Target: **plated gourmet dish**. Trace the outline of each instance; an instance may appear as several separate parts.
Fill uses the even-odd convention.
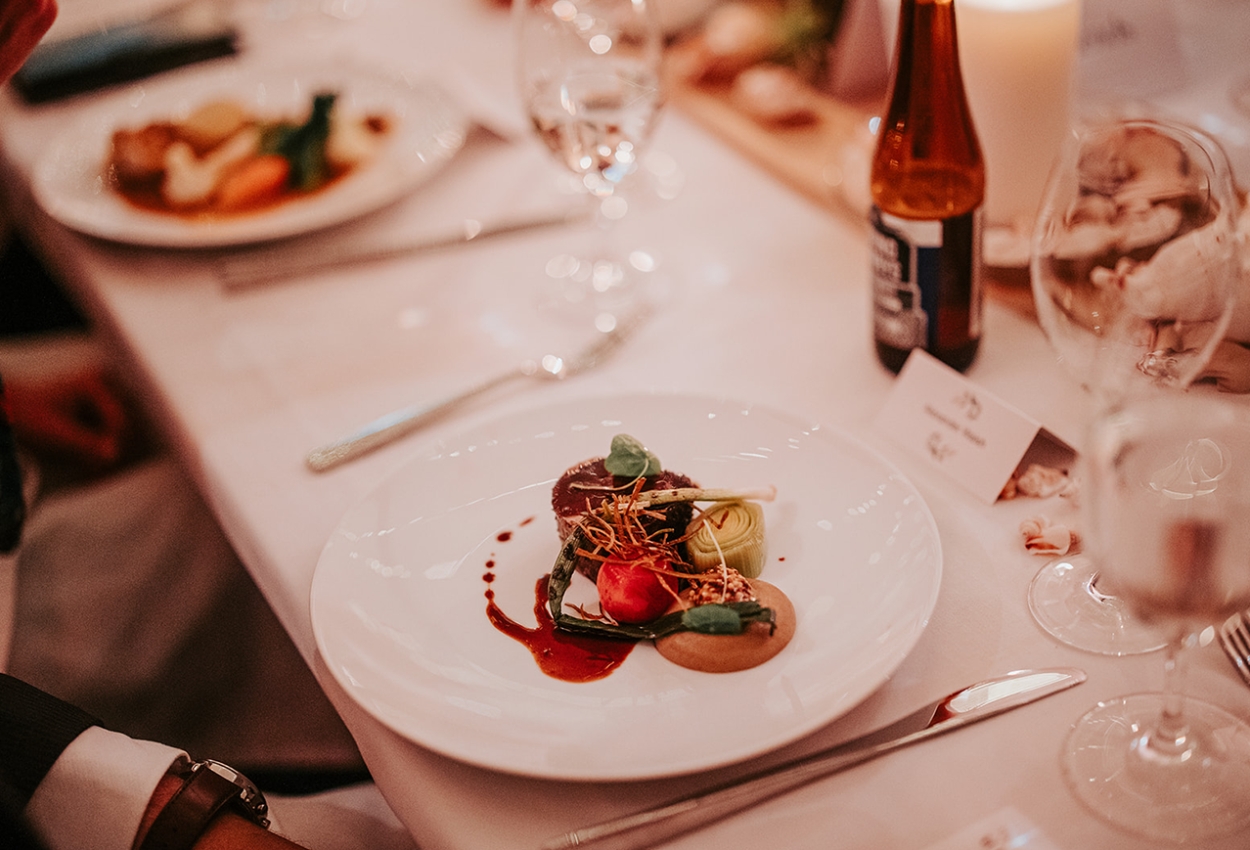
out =
[[[658,458],[630,435],[617,434],[608,455],[586,460],[564,471],[552,489],[552,506],[562,547],[553,567],[537,584],[535,612],[545,629],[525,630],[498,608],[488,588],[488,615],[499,630],[529,645],[541,667],[555,677],[583,681],[605,676],[628,655],[634,641],[652,640],[661,656],[684,667],[707,672],[732,672],[760,665],[783,650],[795,633],[795,610],[783,591],[760,578],[767,557],[762,501],[774,498],[774,490],[743,492],[703,488],[682,473],[664,469]],[[597,605],[570,605],[564,601],[571,584],[580,579],[595,583]]]
[[[337,93],[326,91],[313,95],[305,115],[262,115],[231,99],[208,100],[184,118],[156,120],[137,127],[116,129],[112,136],[106,175],[108,184],[129,203],[141,209],[177,216],[218,218],[269,209],[284,202],[314,193],[373,160],[393,130],[394,120],[385,114],[352,114],[340,105]]]
[[[878,454],[839,431],[739,400],[645,393],[570,400],[512,412],[465,430],[387,477],[346,512],[329,537],[314,574],[310,602],[314,634],[329,671],[361,710],[407,739],[445,755],[492,769],[553,779],[637,780],[707,769],[764,753],[829,724],[882,685],[912,650],[932,615],[941,583],[941,546],[933,516],[916,488]],[[647,440],[666,468],[705,488],[731,486],[748,502],[758,502],[766,521],[762,579],[784,591],[795,607],[795,635],[774,658],[753,668],[727,673],[704,673],[681,667],[659,654],[649,638],[619,639],[556,628],[548,590],[562,547],[552,501],[554,484],[571,466],[603,455],[620,432]],[[573,566],[559,612],[576,619],[600,612],[598,588]],[[765,623],[751,623],[747,634],[770,631]],[[714,502],[695,501],[691,518]]]

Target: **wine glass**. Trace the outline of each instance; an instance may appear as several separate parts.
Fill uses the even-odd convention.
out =
[[[619,187],[637,169],[642,150],[652,133],[662,105],[661,81],[662,37],[653,0],[513,0],[520,96],[538,136],[561,164],[577,177],[596,205],[598,234],[606,234],[628,207]],[[588,304],[594,311],[619,309],[638,298],[638,272],[648,270],[647,265],[601,239],[599,245],[586,252],[560,255],[547,263],[547,275],[559,285],[557,302],[574,310]]]
[[[1064,751],[1065,774],[1072,792],[1097,815],[1124,829],[1155,839],[1189,842],[1250,829],[1250,726],[1218,707],[1182,696],[1182,649],[1193,634],[1250,604],[1250,431],[1250,405],[1212,395],[1186,396],[1174,393],[1149,393],[1118,404],[1097,419],[1087,451],[1088,476],[1085,508],[1099,570],[1118,598],[1145,622],[1154,624],[1168,635],[1163,693],[1137,694],[1099,703],[1071,730]]]
[[[1234,310],[1239,272],[1236,227],[1239,204],[1227,158],[1217,142],[1197,130],[1169,121],[1141,119],[1108,122],[1071,135],[1052,170],[1040,209],[1032,246],[1031,279],[1039,322],[1064,366],[1086,389],[1095,411],[1140,392],[1160,390],[1181,393],[1201,374],[1224,335]],[[1155,651],[1165,643],[1157,631],[1137,621],[1116,597],[1100,587],[1097,559],[1080,555],[1054,560],[1043,567],[1030,585],[1029,607],[1037,622],[1054,637],[1079,648],[1111,656]]]

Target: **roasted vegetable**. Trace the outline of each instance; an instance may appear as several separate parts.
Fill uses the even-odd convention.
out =
[[[752,622],[767,623],[771,631],[776,627],[774,612],[754,601],[726,604],[710,604],[673,612],[645,624],[618,624],[572,616],[564,612],[563,600],[575,570],[578,549],[588,545],[582,529],[578,527],[570,536],[562,548],[552,569],[548,583],[548,606],[557,627],[572,632],[631,640],[654,639],[680,631],[693,631],[708,634],[739,634]]]
[[[311,191],[322,185],[332,176],[326,160],[325,148],[330,129],[330,115],[337,97],[335,93],[321,93],[314,96],[310,115],[304,124],[281,123],[268,126],[261,148],[262,153],[276,153],[287,159],[291,167],[287,183],[290,188],[302,191]]]

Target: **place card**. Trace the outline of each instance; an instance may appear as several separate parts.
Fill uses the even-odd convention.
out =
[[[930,846],[927,850],[1058,850],[1057,845],[1045,836],[1042,831],[1014,807],[1006,807],[977,822],[944,840]]]
[[[1083,0],[1081,15],[1080,82],[1084,94],[1118,99],[1149,98],[1183,89],[1188,82],[1186,70],[1187,62],[1179,36],[1181,30],[1172,0],[1135,0],[1131,5],[1115,0]]]
[[[876,420],[878,427],[891,439],[934,468],[949,476],[983,501],[993,504],[1016,471],[1032,463],[1068,469],[1075,460],[1075,451],[1038,422],[918,348],[908,358],[887,401]]]

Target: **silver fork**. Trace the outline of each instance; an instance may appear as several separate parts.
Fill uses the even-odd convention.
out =
[[[1229,617],[1222,625],[1219,630],[1221,643],[1225,652],[1236,667],[1243,680],[1250,685],[1250,626],[1246,620],[1250,612],[1239,612]]]
[[[345,437],[314,449],[305,458],[306,465],[315,472],[325,471],[380,447],[450,412],[461,405],[502,385],[523,378],[564,379],[600,364],[634,332],[651,315],[652,309],[644,307],[620,320],[613,329],[600,335],[585,348],[568,358],[549,354],[538,360],[525,360],[509,371],[496,375],[450,397],[431,404],[417,404],[394,411],[377,418]]]

